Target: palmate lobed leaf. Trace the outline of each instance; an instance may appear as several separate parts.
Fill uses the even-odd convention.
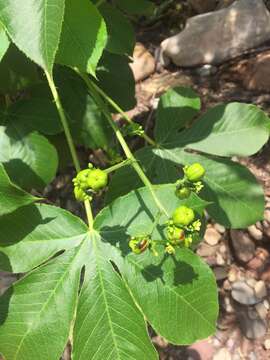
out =
[[[38,200],[38,198],[31,195],[21,189],[11,182],[2,164],[0,164],[0,216],[10,213],[14,211],[20,207],[30,204]]]
[[[1,251],[5,251],[6,263],[12,264],[13,271],[26,271],[45,261],[45,264],[31,271],[6,292],[0,299],[1,316],[0,339],[0,351],[6,360],[24,359],[31,360],[57,360],[63,350],[75,319],[73,334],[74,343],[73,354],[74,359],[92,358],[96,359],[157,359],[157,355],[148,337],[143,316],[134,302],[134,298],[152,325],[167,338],[178,343],[185,343],[212,333],[215,325],[217,304],[215,281],[210,269],[190,251],[182,250],[173,257],[165,259],[160,262],[162,255],[156,259],[148,253],[138,257],[131,254],[128,245],[129,234],[149,230],[153,225],[153,218],[158,211],[148,190],[143,188],[115,201],[112,206],[105,208],[97,218],[95,224],[96,231],[89,232],[86,226],[79,219],[65,211],[48,205],[29,206],[25,208],[39,210],[39,221],[29,212],[25,215],[17,213],[14,219],[1,217],[4,233],[1,240]],[[157,196],[164,202],[166,198],[167,211],[172,212],[174,206],[180,203],[174,194],[172,184],[156,188]],[[181,318],[189,325],[187,319],[194,319],[195,313],[199,316],[198,326],[191,331],[189,327],[183,329],[177,320]],[[207,308],[194,299],[192,292],[208,299],[212,306]],[[81,292],[77,301],[78,287],[81,269],[85,266],[84,280]],[[198,211],[202,210],[203,202],[196,198],[191,200]],[[155,277],[156,270],[160,266],[165,275],[161,278]],[[115,261],[121,272],[122,278],[115,270],[110,261]],[[64,253],[46,262],[48,258],[66,248]],[[159,225],[155,230],[155,237],[161,236]],[[14,222],[18,225],[16,234],[11,226]],[[162,299],[160,308],[152,306]],[[205,294],[201,295],[201,286],[206,288]],[[29,252],[35,255],[35,260],[28,256]],[[147,280],[148,273],[156,278]]]
[[[190,149],[226,156],[238,155],[239,156],[252,154],[260,149],[269,138],[269,119],[260,109],[252,105],[234,103],[227,105],[220,105],[208,111],[188,129],[181,131],[186,123],[182,115],[188,119],[198,111],[198,100],[192,91],[181,88],[177,88],[169,91],[161,97],[156,120],[155,131],[158,143],[157,148],[145,147],[137,151],[135,155],[153,183],[167,183],[176,181],[182,175],[181,166],[199,161],[206,167],[204,198],[212,203],[208,210],[212,217],[220,223],[228,227],[237,228],[245,227],[262,219],[264,205],[263,190],[249,170],[233,161],[203,154],[196,156]],[[142,185],[137,175],[131,167],[126,167],[117,172],[112,178],[107,195],[107,202]],[[161,129],[169,133],[169,137],[163,136]],[[183,108],[177,109],[179,104],[183,104]]]

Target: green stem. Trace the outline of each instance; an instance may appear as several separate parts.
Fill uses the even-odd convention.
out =
[[[127,159],[123,161],[108,168],[104,169],[104,171],[108,174],[117,170],[125,166],[133,164],[131,163],[133,162],[129,159]]]
[[[72,137],[63,107],[56,87],[53,79],[50,73],[46,71],[45,70],[45,75],[46,75],[49,86],[51,90],[56,107],[63,127],[66,139],[68,144],[72,159],[73,162],[77,173],[80,171],[80,165],[75,146]],[[87,217],[88,221],[89,230],[91,231],[93,228],[93,216],[90,201],[86,200],[84,203]]]
[[[96,7],[98,7],[102,5],[105,1],[106,0],[100,0],[96,3]]]
[[[79,73],[80,75],[86,83],[92,96],[99,107],[102,111],[114,131],[117,138],[125,154],[126,158],[130,160],[133,167],[144,184],[149,190],[159,210],[163,213],[168,217],[169,217],[168,213],[159,200],[154,190],[153,186],[147,177],[134,156],[130,150],[120,130],[113,120],[112,121],[111,115],[106,105],[101,98],[97,92],[94,86],[92,86],[92,83],[86,74]]]
[[[114,108],[117,112],[121,114],[124,119],[129,123],[131,123],[133,122],[131,118],[123,111],[119,105],[104,92],[101,88],[89,79],[89,81],[91,81],[92,87]],[[142,135],[141,136],[151,145],[155,147],[157,147],[157,145],[154,140],[149,137],[146,133],[142,133]]]

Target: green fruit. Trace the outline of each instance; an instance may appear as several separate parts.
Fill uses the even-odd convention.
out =
[[[86,190],[88,187],[88,176],[91,170],[87,169],[86,169],[79,172],[76,177],[76,181],[79,187],[82,189]]]
[[[148,248],[149,244],[149,238],[145,237],[138,237],[136,238],[131,238],[131,240],[129,242],[129,246],[134,253],[136,254],[140,254],[146,250]]]
[[[190,224],[194,221],[195,215],[193,210],[192,209],[185,206],[179,206],[174,212],[172,217],[174,225],[181,227],[182,226],[186,226]]]
[[[74,189],[74,195],[77,201],[81,202],[85,201],[87,196],[83,190],[82,188],[75,186]]]
[[[181,243],[185,239],[185,235],[184,230],[179,228],[175,226],[169,226],[167,229],[167,237],[171,244],[176,245],[182,244]]]
[[[199,163],[195,163],[189,166],[185,169],[185,174],[187,179],[192,182],[196,182],[200,180],[201,180],[205,173],[205,170],[203,166]]]
[[[94,170],[90,170],[87,180],[88,187],[89,187],[95,191],[101,190],[103,188],[107,185],[108,181],[108,176],[106,172],[100,169],[92,169]]]
[[[177,189],[176,189],[175,193],[178,198],[180,199],[184,199],[189,197],[191,192],[191,190],[189,188],[185,187]]]

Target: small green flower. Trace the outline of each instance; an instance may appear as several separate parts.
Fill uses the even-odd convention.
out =
[[[183,241],[185,237],[185,233],[184,230],[173,225],[174,226],[168,226],[166,230],[167,236],[167,238],[171,244],[176,245],[180,245]]]

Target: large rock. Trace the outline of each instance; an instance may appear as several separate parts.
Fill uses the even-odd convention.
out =
[[[153,73],[154,73],[155,69],[155,60],[154,58],[148,50],[140,43],[136,43],[136,45],[134,49],[133,57],[133,61],[130,65],[131,69],[132,69],[135,80],[137,82],[146,78]]]
[[[240,55],[248,49],[254,48],[270,39],[270,15],[263,1],[264,0],[239,0],[231,5],[230,7],[209,13],[200,15],[190,18],[187,22],[186,28],[180,33],[163,41],[161,47],[163,55],[169,57],[177,66],[195,66],[203,64],[219,64]]]

